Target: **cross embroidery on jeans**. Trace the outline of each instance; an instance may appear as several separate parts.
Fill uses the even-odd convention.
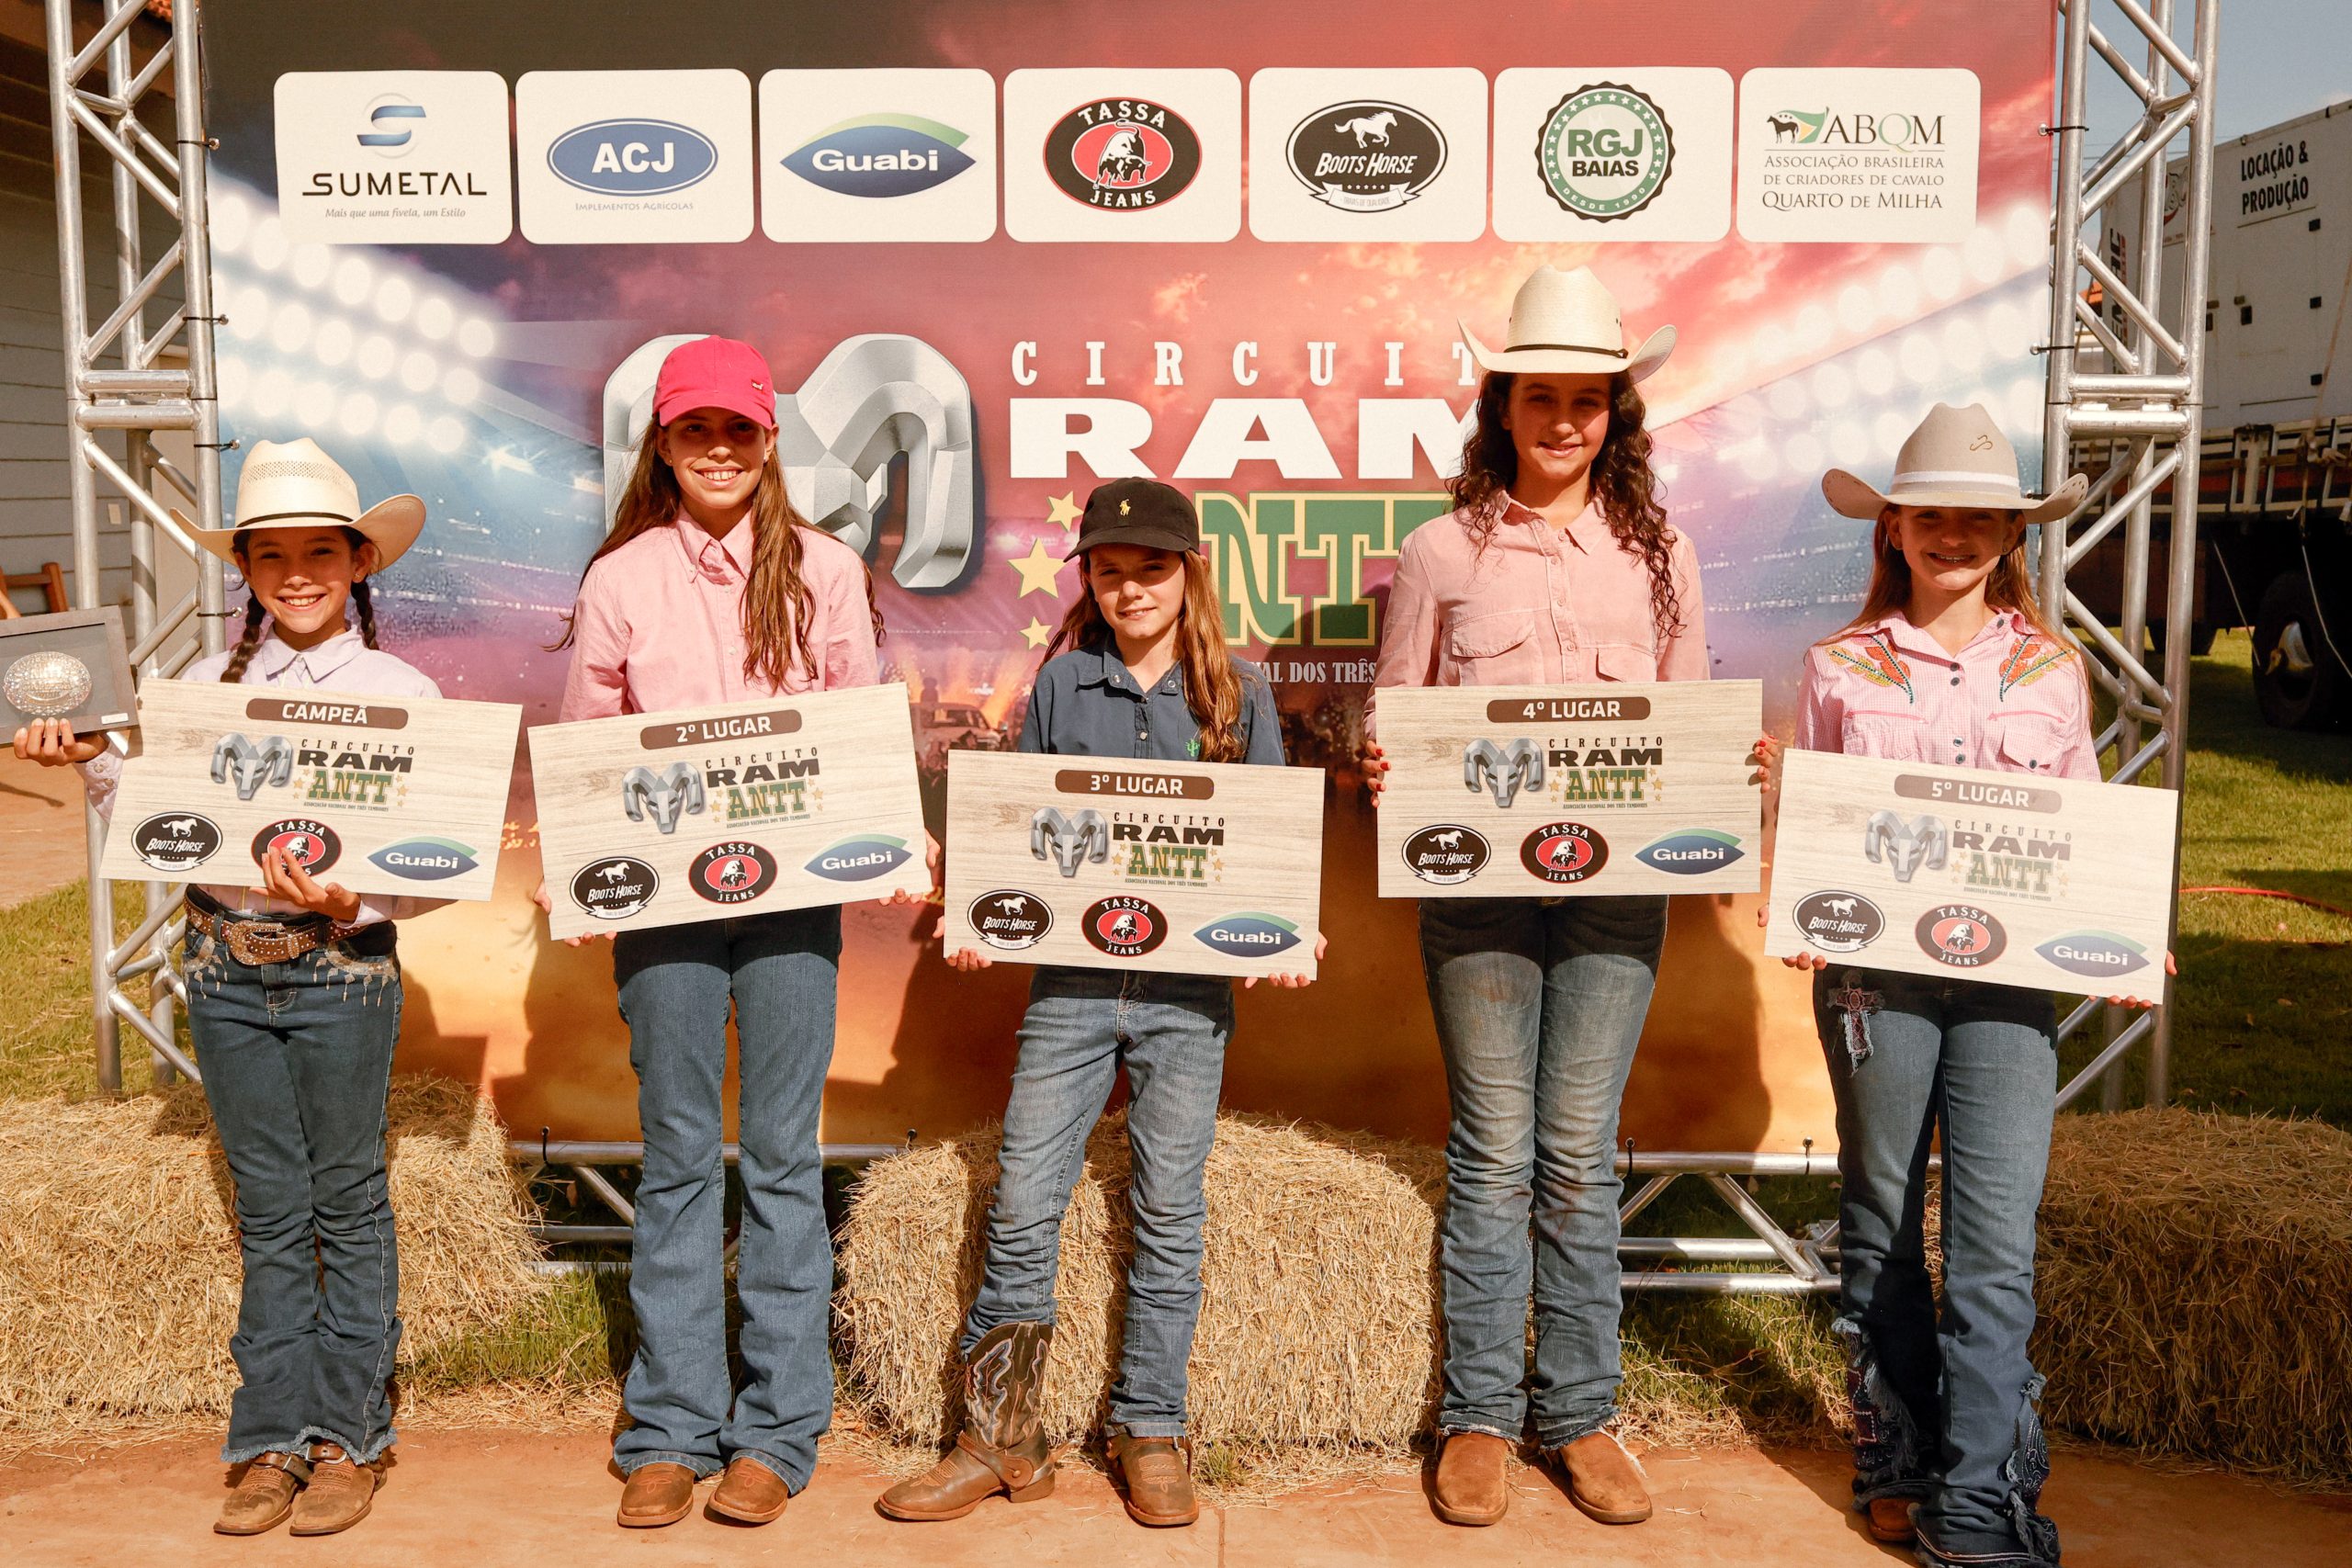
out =
[[[1831,992],[1828,998],[1831,1005],[1842,1017],[1845,1044],[1852,1066],[1858,1068],[1871,1052],[1866,1023],[1867,1016],[1883,1010],[1883,993],[1862,988],[1858,975],[1849,974],[1843,987]]]

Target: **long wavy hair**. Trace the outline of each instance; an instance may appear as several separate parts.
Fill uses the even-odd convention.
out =
[[[1892,539],[1892,525],[1897,515],[1896,506],[1883,507],[1874,528],[1871,545],[1872,572],[1863,603],[1856,616],[1816,644],[1826,645],[1908,607],[1914,586],[1908,559]],[[2000,557],[1985,583],[1985,601],[1993,609],[2018,613],[2035,631],[2065,648],[2070,646],[2046,618],[2032,587],[2032,574],[2027,560],[2024,529],[2020,529],[2018,543]]]
[[[219,680],[223,683],[242,683],[245,672],[259,648],[267,612],[260,598],[249,590],[242,633]],[[379,648],[370,587],[365,578],[356,578],[351,582],[349,592],[364,646],[371,650]],[[371,542],[357,529],[345,525],[341,529],[355,556]],[[246,546],[242,536],[232,544],[242,575],[248,572]]]
[[[1187,706],[1199,729],[1199,761],[1215,762],[1239,761],[1246,753],[1248,740],[1241,725],[1245,698],[1241,678],[1224,639],[1222,609],[1209,562],[1195,551],[1180,553],[1185,580],[1178,617],[1177,662],[1182,673]],[[1115,637],[1096,600],[1080,557],[1080,591],[1045,651],[1048,660],[1064,649],[1089,649],[1115,645]]]
[[[1668,523],[1661,485],[1651,467],[1653,442],[1645,427],[1645,405],[1631,376],[1621,371],[1611,378],[1610,431],[1590,469],[1591,495],[1620,547],[1642,558],[1650,576],[1652,621],[1659,640],[1679,635],[1685,626],[1672,569],[1672,547],[1677,535]],[[1475,431],[1465,439],[1460,473],[1447,484],[1453,501],[1466,514],[1475,543],[1482,551],[1501,521],[1506,492],[1516,479],[1519,456],[1505,421],[1515,375],[1508,372],[1487,372],[1481,380]]]

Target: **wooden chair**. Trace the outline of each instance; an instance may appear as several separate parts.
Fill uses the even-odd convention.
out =
[[[44,591],[47,613],[62,613],[69,607],[63,571],[59,562],[48,561],[33,573],[0,574],[0,617],[14,618],[21,614],[8,596],[10,592],[19,588],[39,587]]]

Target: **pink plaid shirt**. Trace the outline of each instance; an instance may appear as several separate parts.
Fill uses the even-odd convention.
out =
[[[752,554],[753,526],[747,518],[717,541],[689,517],[647,532],[591,566],[577,598],[574,650],[558,717],[566,722],[638,712],[656,712],[877,682],[877,659],[862,558],[834,536],[803,525],[801,574],[813,600],[808,642],[820,668],[807,671],[796,654],[781,689],[745,677],[741,601]]]
[[[1804,749],[1981,769],[2098,780],[2100,775],[2090,732],[2088,696],[2080,662],[2069,646],[2041,634],[2016,612],[1998,612],[1955,657],[1899,611],[1808,650],[1793,745]]]

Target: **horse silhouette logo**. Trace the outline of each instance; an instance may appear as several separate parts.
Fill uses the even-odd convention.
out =
[[[1375,113],[1340,121],[1332,129],[1339,134],[1351,136],[1359,151],[1374,145],[1385,147],[1389,144],[1391,132],[1398,123],[1396,113],[1392,111],[1383,110]]]

